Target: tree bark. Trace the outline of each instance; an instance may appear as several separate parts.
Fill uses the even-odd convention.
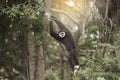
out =
[[[27,32],[25,29],[24,34],[24,42],[23,40],[24,44],[23,47],[24,45],[23,49],[22,53],[23,51],[22,58],[22,74],[20,75],[23,75],[23,79],[26,80],[30,80],[29,69],[29,61],[28,57],[29,57],[28,51],[28,47],[27,43],[28,45],[28,40],[27,35],[28,37]]]
[[[41,45],[37,45],[36,50],[36,56],[35,69],[35,80],[45,80],[45,74],[44,76],[45,72],[45,68],[44,61],[44,56],[43,47]]]
[[[33,33],[30,29],[32,26],[32,24],[30,24],[28,30],[27,36],[28,42],[28,46],[29,60],[29,70],[30,76],[30,80],[34,80],[34,73],[35,65],[35,61],[33,57],[34,57],[34,45],[33,40],[34,42],[34,37]]]
[[[119,50],[117,51],[116,52],[116,56],[118,60],[118,65],[120,69],[120,50]]]

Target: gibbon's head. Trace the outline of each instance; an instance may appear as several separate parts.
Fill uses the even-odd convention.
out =
[[[66,36],[66,32],[62,31],[59,32],[59,37],[61,38],[65,38]]]
[[[45,17],[50,21],[52,20],[49,18],[51,18],[51,14],[47,13],[45,13]]]

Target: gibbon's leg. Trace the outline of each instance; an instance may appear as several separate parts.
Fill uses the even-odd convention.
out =
[[[74,63],[71,55],[69,55],[68,60],[70,66],[73,71],[74,71]]]
[[[77,56],[76,58],[77,54],[77,52],[74,48],[70,53],[69,51],[69,56],[68,60],[73,71],[76,67],[76,66],[79,66],[79,62]],[[79,68],[80,67],[78,67],[78,68]]]
[[[78,54],[76,49],[73,49],[72,55],[73,59],[75,65],[79,65],[79,62],[77,57],[76,57]]]
[[[78,52],[77,49],[73,49],[72,52],[72,57],[74,64],[74,71],[73,75],[76,75],[77,72],[80,67],[79,65],[79,61],[77,57]]]

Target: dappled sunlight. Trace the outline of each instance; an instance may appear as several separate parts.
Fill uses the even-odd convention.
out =
[[[76,32],[78,29],[79,26],[80,28],[79,24],[80,26],[82,22],[83,23],[88,15],[90,8],[90,1],[88,0],[58,0],[60,1],[56,0],[53,0],[52,4],[51,5],[53,6],[49,9],[51,9],[51,13],[55,16],[64,24],[68,27],[69,25],[69,29],[70,28],[72,32]],[[78,28],[75,27],[76,25],[77,27]],[[81,28],[83,29],[82,26]]]
[[[1,0],[0,5],[0,80],[120,80],[120,0]]]
[[[62,10],[62,11],[67,13],[71,16],[75,18],[77,20],[83,20],[86,16],[90,7],[89,6],[89,0],[65,0],[57,1],[59,0],[54,0],[53,5],[52,3],[53,6],[51,7],[57,10]]]
[[[69,1],[67,1],[66,4],[72,7],[73,6],[76,4],[71,0]]]
[[[81,42],[81,39],[83,44],[87,36],[86,34],[87,30],[86,32],[86,26],[87,22],[88,22],[93,18],[90,18],[92,13],[91,8],[93,8],[94,4],[91,0],[58,0],[60,1],[56,0],[53,0],[52,5],[51,3],[52,7],[50,7],[51,12],[50,13],[56,17],[57,17],[57,19],[61,21],[70,31],[74,36],[77,34],[79,34],[77,37],[81,38],[79,39]],[[58,28],[57,26],[54,28]]]

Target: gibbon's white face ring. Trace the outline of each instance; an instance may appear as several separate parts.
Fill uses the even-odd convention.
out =
[[[61,31],[60,33],[59,31],[59,36],[60,38],[64,38],[66,35],[66,33]]]

